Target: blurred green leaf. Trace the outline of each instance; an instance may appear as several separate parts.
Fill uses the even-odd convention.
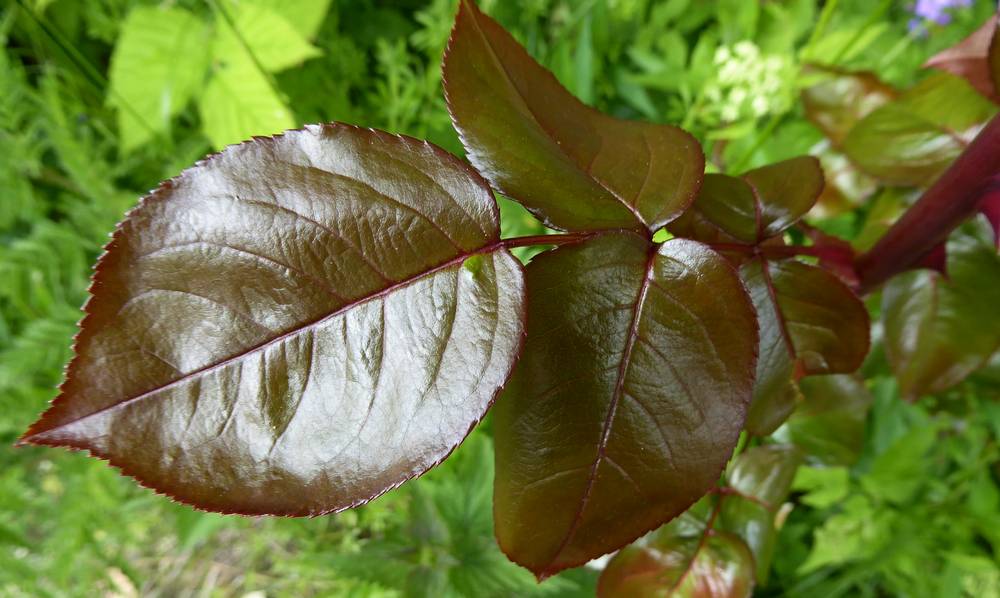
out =
[[[167,133],[170,129],[171,118],[180,112],[203,85],[208,62],[205,47],[208,40],[208,28],[199,16],[181,8],[139,7],[131,11],[124,23],[111,60],[109,102],[117,108],[122,152],[128,152],[149,141],[158,134]]]

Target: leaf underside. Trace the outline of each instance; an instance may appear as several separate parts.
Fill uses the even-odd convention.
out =
[[[501,26],[480,11],[471,1],[462,0],[443,63],[444,86],[452,118],[472,163],[498,190],[520,202],[551,227],[568,230],[637,229],[656,230],[685,210],[697,194],[704,168],[704,156],[696,139],[677,127],[614,119],[582,104],[524,50]]]
[[[462,162],[424,142],[339,124],[316,126],[234,146],[199,163],[147,196],[119,227],[99,262],[72,361],[59,397],[22,440],[26,442],[86,449],[161,492],[206,510],[251,514],[312,515],[357,505],[428,469],[448,455],[486,411],[511,370],[523,336],[524,280],[520,264],[500,245],[497,209],[487,184]]]
[[[757,334],[753,308],[734,269],[725,259],[700,243],[676,238],[658,247],[631,233],[610,233],[539,255],[527,268],[530,325],[524,353],[496,411],[497,473],[495,487],[496,531],[501,548],[513,559],[543,578],[615,549],[683,512],[712,486],[732,452],[744,420],[752,386]]]

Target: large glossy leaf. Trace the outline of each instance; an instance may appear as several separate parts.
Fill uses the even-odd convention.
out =
[[[981,94],[995,102],[1000,104],[1000,28],[998,28],[998,16],[994,15],[978,29],[959,43],[937,54],[927,61],[924,66],[943,70],[965,79]]]
[[[147,196],[119,227],[98,266],[73,358],[60,396],[22,440],[31,443],[86,449],[161,492],[204,509],[251,514],[305,515],[333,511],[362,503],[441,461],[485,412],[510,371],[522,338],[523,279],[520,264],[499,245],[496,206],[486,183],[461,162],[427,143],[344,125],[325,125],[241,144],[205,160]]]
[[[726,235],[744,243],[761,243],[780,234],[797,221],[813,206],[823,187],[823,173],[817,159],[809,156],[801,156],[748,171],[739,177],[717,174],[707,174],[700,192],[690,212],[697,213],[697,218],[712,224]],[[710,235],[706,238],[698,229],[691,229],[691,223],[681,220],[678,227],[670,227],[678,234],[696,234],[698,239],[710,242],[717,240]]]
[[[753,299],[760,323],[760,345],[753,404],[747,428],[754,434],[765,435],[773,431],[794,409],[794,401],[788,401],[789,383],[809,374],[850,373],[859,367],[869,348],[869,318],[864,305],[837,277],[822,269],[791,260],[773,261],[754,259],[741,267],[741,273]]]
[[[549,72],[537,63],[500,25],[482,13],[471,0],[462,0],[443,66],[445,89],[452,118],[473,163],[500,192],[517,200],[552,227],[575,230],[647,227],[654,230],[678,216],[695,198],[704,168],[704,158],[696,139],[676,127],[619,120],[604,115],[576,100]]]
[[[598,596],[605,598],[749,598],[754,586],[754,563],[752,553],[739,537],[731,533],[714,531],[707,535],[685,536],[677,535],[666,529],[656,533],[651,540],[643,545],[627,547],[617,554],[602,574],[598,587]]]
[[[756,323],[750,302],[735,271],[726,260],[700,243],[676,238],[656,248],[634,233],[608,233],[536,256],[528,267],[529,331],[523,356],[496,410],[497,472],[495,486],[496,531],[502,550],[542,578],[616,549],[682,512],[713,485],[735,446],[750,397],[756,342]]]
[[[844,153],[864,171],[889,184],[909,186],[928,186],[950,165],[966,146],[980,126],[996,112],[996,106],[978,94],[966,81],[946,73],[938,73],[921,82],[894,101],[880,107],[858,122],[845,139],[843,145]]]
[[[789,491],[802,457],[799,449],[790,445],[762,445],[747,450],[734,458],[727,474],[728,492],[723,495],[719,515],[718,526],[739,536],[747,545],[754,557],[756,582],[761,585],[766,583],[773,557],[779,524],[776,520],[778,512]]]
[[[805,378],[798,383],[804,398],[787,422],[788,439],[802,449],[809,461],[828,466],[851,466],[856,462],[864,445],[865,423],[868,410],[872,402],[872,396],[859,378],[851,375],[830,375]]]
[[[985,229],[974,235],[967,231],[957,233],[947,244],[947,278],[938,273],[924,270],[905,273],[892,279],[883,291],[882,315],[887,355],[899,382],[902,395],[912,400],[923,394],[939,392],[952,386],[986,363],[1000,347],[1000,259]]]

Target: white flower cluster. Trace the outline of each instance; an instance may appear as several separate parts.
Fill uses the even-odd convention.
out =
[[[780,112],[787,109],[790,101],[791,75],[791,63],[786,57],[775,55],[763,55],[757,45],[749,41],[741,41],[732,46],[719,46],[714,57],[714,63],[717,68],[716,77],[706,85],[705,96],[710,106],[709,111],[725,122],[733,122],[749,118],[758,118],[770,113]]]

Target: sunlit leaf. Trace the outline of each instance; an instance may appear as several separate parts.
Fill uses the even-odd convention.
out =
[[[285,0],[252,0],[253,3],[262,6],[279,15],[298,31],[300,35],[306,39],[312,39],[322,26],[324,18],[329,8],[331,0],[298,0],[292,3]]]
[[[250,51],[261,67],[269,72],[279,71],[320,55],[319,49],[313,46],[280,14],[258,3],[241,2],[225,14],[233,21],[223,18],[217,19],[217,33],[213,41],[212,50],[213,56],[216,61],[226,62],[236,57],[249,58],[247,55]]]
[[[462,0],[443,66],[445,89],[453,120],[473,164],[501,192],[518,201],[554,228],[578,230],[648,227],[652,231],[678,216],[691,202],[698,190],[705,163],[699,144],[689,134],[676,127],[620,120],[602,114],[578,101],[493,20],[481,13],[471,0]]]
[[[520,264],[499,245],[496,206],[487,184],[459,160],[424,142],[342,125],[324,125],[233,146],[164,183],[128,214],[100,259],[72,361],[59,397],[22,440],[30,443],[86,449],[162,493],[204,509],[251,514],[307,515],[339,510],[365,502],[443,460],[481,418],[509,374],[522,337],[523,281]]]
[[[869,348],[869,318],[864,305],[837,277],[822,269],[791,260],[773,261],[755,259],[741,267],[741,273],[753,299],[760,324],[760,345],[754,394],[754,405],[748,425],[752,433],[762,435],[771,433],[795,407],[788,400],[789,382],[811,374],[850,373],[859,367]]]
[[[966,146],[980,125],[996,113],[997,107],[980,95],[964,80],[946,73],[938,73],[924,80],[894,101],[880,107],[858,122],[843,142],[844,153],[864,171],[889,184],[911,186],[927,186],[950,165]]]
[[[1000,347],[1000,257],[983,230],[981,236],[960,231],[947,244],[947,278],[936,272],[924,270],[905,273],[889,281],[883,292],[882,314],[886,353],[899,382],[902,395],[911,400],[923,394],[939,392],[956,384],[985,363]]]
[[[496,530],[501,547],[513,559],[543,578],[618,548],[684,511],[713,485],[734,448],[750,397],[756,338],[754,314],[739,278],[725,259],[699,243],[675,238],[656,248],[635,233],[610,233],[539,255],[528,265],[529,329],[523,355],[496,411],[497,475],[495,485]]]
[[[131,11],[123,23],[121,33],[116,43],[109,71],[110,87],[109,100],[117,109],[122,152],[127,152],[152,139],[155,135],[169,130],[171,118],[182,110],[202,85],[208,63],[205,46],[208,41],[208,29],[202,19],[182,8],[138,7]]]

